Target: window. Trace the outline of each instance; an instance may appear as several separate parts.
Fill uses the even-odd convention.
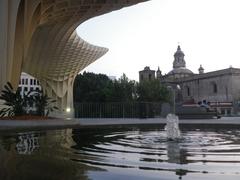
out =
[[[190,89],[191,88],[187,87],[187,95],[190,96]]]
[[[34,85],[36,85],[36,79],[34,79]]]
[[[28,91],[28,87],[24,87],[24,92],[27,92]]]
[[[150,73],[149,75],[149,80],[151,80],[152,79],[152,75]]]
[[[217,91],[217,84],[214,82],[212,83],[213,93],[217,93],[218,89]]]
[[[28,79],[25,79],[25,83],[27,86],[28,82]]]
[[[191,95],[190,88],[189,86],[185,86],[185,91],[187,96],[190,96]]]
[[[30,85],[33,85],[33,79],[30,79]]]
[[[20,80],[23,82],[20,84],[24,84],[25,80],[24,78]]]
[[[32,87],[30,87],[30,91],[33,91],[35,89]]]

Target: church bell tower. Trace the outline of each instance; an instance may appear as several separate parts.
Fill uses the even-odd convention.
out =
[[[180,46],[179,44],[176,53],[175,51],[174,58],[173,67],[174,69],[184,67],[184,68],[186,67],[186,63],[184,59],[184,55],[185,56],[183,52],[180,47]]]

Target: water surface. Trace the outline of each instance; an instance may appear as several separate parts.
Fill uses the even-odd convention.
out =
[[[139,180],[152,179],[162,179],[166,180],[170,179],[203,180],[213,179],[222,180],[231,180],[240,178],[240,130],[234,129],[188,129],[182,130],[182,139],[178,141],[167,141],[166,134],[163,129],[150,127],[142,129],[136,128],[123,129],[73,130],[45,131],[13,133],[4,133],[0,134],[0,179],[7,180],[41,180],[79,180],[95,179],[100,180],[135,179]]]

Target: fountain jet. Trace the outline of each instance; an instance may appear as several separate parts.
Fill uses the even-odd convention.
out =
[[[178,116],[177,116],[174,114],[168,114],[167,117],[167,123],[165,127],[166,132],[168,140],[175,140],[179,139],[181,135],[180,134],[179,125],[179,121]]]

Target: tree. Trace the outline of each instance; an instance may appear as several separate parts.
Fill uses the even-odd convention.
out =
[[[112,95],[112,102],[130,102],[135,100],[135,90],[136,82],[128,79],[126,75],[124,73],[117,81],[115,80],[113,84]]]
[[[144,81],[138,84],[137,87],[137,96],[138,101],[153,102],[169,102],[171,98],[171,94],[168,89],[159,82],[159,80],[153,80],[151,81]]]
[[[106,75],[100,74],[88,73],[84,72],[84,73],[77,76],[74,83],[74,101],[77,102],[125,102],[134,101],[135,88],[136,82],[134,81],[129,80],[125,74],[122,75],[120,79],[112,81]]]
[[[106,102],[106,101],[111,94],[110,90],[113,85],[112,86],[113,82],[105,75],[101,74],[97,74],[85,72],[83,74],[79,74],[75,79],[73,91],[74,97],[74,101],[77,102]]]

